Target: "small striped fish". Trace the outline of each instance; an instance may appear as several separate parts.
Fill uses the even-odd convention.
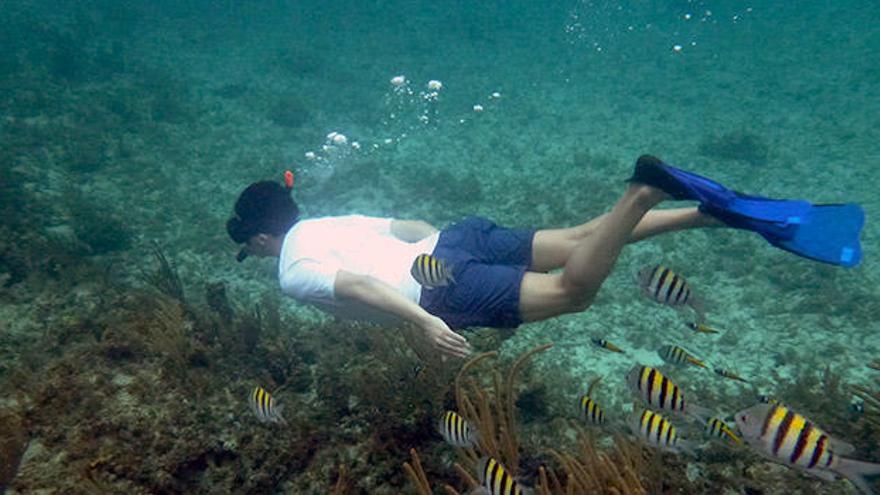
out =
[[[719,438],[726,439],[738,444],[743,442],[724,421],[716,417],[710,417],[706,423],[706,428],[705,430],[708,435]]]
[[[251,407],[258,419],[262,422],[286,424],[281,414],[283,406],[277,405],[275,399],[262,387],[256,386],[251,394],[249,402]]]
[[[489,495],[526,495],[531,493],[532,491],[520,485],[514,478],[496,459],[489,457],[483,457],[478,463],[477,470],[480,486],[484,491],[475,493],[481,493]]]
[[[410,272],[413,278],[426,289],[433,289],[439,287],[443,287],[455,282],[451,272],[442,260],[429,254],[424,253],[417,256],[413,262]]]
[[[613,352],[620,353],[624,353],[624,351],[620,348],[614,344],[604,339],[598,338],[591,338],[591,341],[597,346]]]
[[[476,431],[472,429],[468,421],[454,411],[446,411],[438,424],[438,430],[446,442],[454,446],[464,448],[473,447],[476,443],[477,436]]]
[[[779,400],[774,397],[764,394],[762,394],[757,397],[758,402],[765,404],[780,404]]]
[[[780,404],[759,404],[736,413],[735,419],[746,443],[756,451],[782,464],[798,468],[826,480],[833,480],[836,474],[845,477],[865,493],[874,493],[865,477],[880,475],[880,464],[869,463],[841,457],[852,452],[854,448],[850,445],[832,438],[805,417]]]
[[[628,373],[626,379],[628,385],[633,392],[650,405],[654,407],[667,410],[685,412],[685,400],[680,388],[656,369],[648,366],[636,365]]]
[[[580,399],[580,411],[582,416],[589,422],[595,425],[601,425],[605,423],[606,419],[603,409],[599,406],[597,402],[588,395],[583,395]]]
[[[704,362],[696,358],[680,346],[670,344],[658,348],[657,353],[665,362],[672,364],[679,365],[687,363],[704,368],[707,368]]]
[[[748,383],[748,381],[732,371],[721,368],[714,368],[714,372],[720,376],[730,379],[743,382]]]
[[[671,424],[668,420],[661,415],[652,411],[646,409],[639,414],[634,413],[630,425],[632,432],[641,439],[646,441],[650,444],[672,452],[691,451],[690,447],[686,442],[682,442],[678,435],[676,427]]]
[[[676,308],[685,306],[691,301],[692,295],[691,288],[684,278],[662,265],[655,265],[642,268],[638,273],[637,280],[644,295],[657,302]]]
[[[697,333],[714,334],[721,333],[717,330],[702,323],[694,322],[688,322],[687,326]]]

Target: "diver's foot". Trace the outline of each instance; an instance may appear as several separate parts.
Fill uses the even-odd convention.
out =
[[[728,225],[718,218],[707,211],[701,206],[697,211],[698,218],[696,222],[696,226],[703,227],[724,227]]]
[[[671,196],[661,189],[653,186],[636,182],[631,182],[627,189],[626,195],[631,197],[636,205],[646,212],[663,201],[671,199]]]
[[[689,199],[689,193],[676,178],[669,173],[663,166],[663,162],[659,159],[650,155],[642,155],[637,160],[633,174],[628,180],[628,182],[642,184],[661,190],[667,194],[669,199],[681,200],[685,199]]]

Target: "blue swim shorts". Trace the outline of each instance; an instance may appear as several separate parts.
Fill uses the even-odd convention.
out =
[[[422,288],[419,304],[427,311],[443,319],[450,328],[457,329],[478,326],[505,328],[515,328],[522,323],[519,308],[519,294],[524,274],[531,262],[533,241],[535,229],[511,229],[500,227],[483,217],[468,217],[441,231],[438,242],[432,254],[443,261],[452,272],[455,282],[447,286],[430,289]]]

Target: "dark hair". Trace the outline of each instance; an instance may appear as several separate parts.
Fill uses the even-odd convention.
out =
[[[295,224],[299,217],[299,209],[292,197],[289,189],[274,181],[261,181],[250,184],[241,194],[234,207],[235,215],[228,220],[226,225],[229,236],[237,243],[246,243],[252,236],[262,233],[278,236],[284,234]]]

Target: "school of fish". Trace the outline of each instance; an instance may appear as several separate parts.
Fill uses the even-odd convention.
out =
[[[848,457],[854,450],[852,446],[832,437],[810,420],[770,396],[758,395],[757,403],[734,414],[736,429],[710,410],[687,402],[684,390],[656,367],[636,363],[623,378],[632,395],[647,407],[634,407],[624,423],[635,437],[649,445],[671,453],[697,455],[699,445],[696,441],[682,438],[674,420],[698,421],[706,436],[734,448],[745,446],[771,461],[786,465],[825,480],[845,478],[864,494],[875,493],[868,479],[880,475],[880,464],[859,461]],[[710,335],[720,332],[706,324],[702,309],[689,284],[682,276],[661,264],[640,269],[637,279],[641,292],[653,301],[678,309],[689,307],[697,314],[697,321],[687,324],[695,333]],[[479,485],[470,495],[529,495],[533,490],[522,484],[499,460],[488,455],[481,455],[474,468]],[[447,409],[438,420],[436,430],[446,443],[457,448],[481,451],[479,432],[466,417]],[[427,290],[455,283],[449,268],[441,259],[423,253],[413,263],[410,275]],[[721,367],[711,367],[680,345],[666,344],[657,349],[658,357],[671,366],[691,366],[711,370],[718,376],[744,383],[749,381],[735,372]],[[256,386],[248,398],[251,407],[259,422],[285,425],[281,412],[282,408],[264,387]],[[599,428],[609,427],[609,419],[593,393],[598,377],[578,399],[578,415],[588,425]],[[603,338],[593,337],[590,342],[597,347],[618,354],[625,354],[623,349]]]

